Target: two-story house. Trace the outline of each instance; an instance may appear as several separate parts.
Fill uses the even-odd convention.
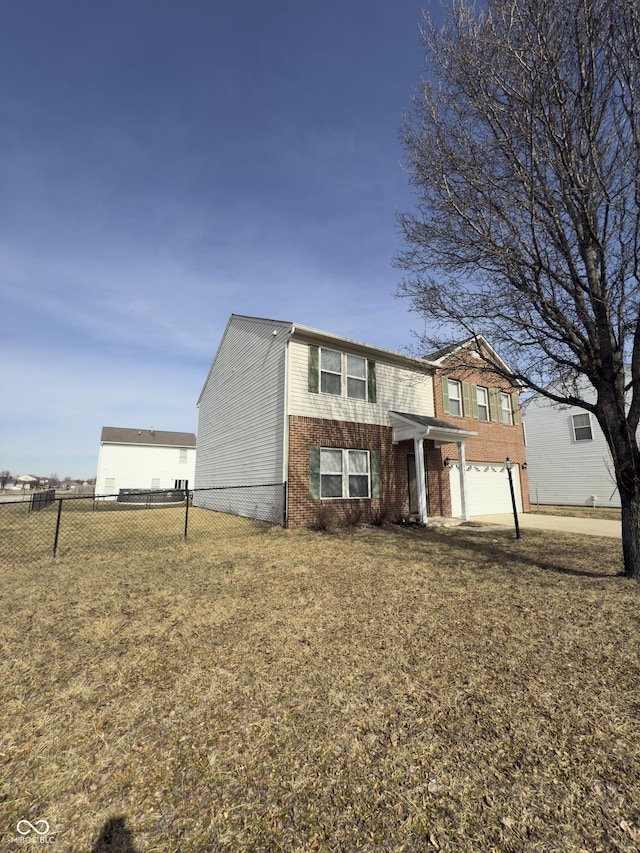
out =
[[[96,496],[115,496],[122,489],[159,490],[192,488],[195,473],[196,437],[194,433],[176,432],[148,429],[103,427],[101,431],[95,491]]]
[[[466,518],[469,514],[467,483],[471,458],[464,448],[476,435],[477,420],[442,416],[434,399],[434,377],[441,368],[434,363],[292,323],[233,315],[229,321],[198,402],[198,444],[194,504],[260,518],[274,518],[275,491],[263,499],[255,488],[260,484],[286,484],[287,523],[291,526],[314,524],[322,508],[330,507],[336,519],[357,509],[364,522],[383,515],[392,519],[412,516],[425,524],[430,516],[452,516],[452,481],[460,502],[456,514]],[[450,459],[462,460],[453,479]],[[481,462],[493,459],[485,453]]]

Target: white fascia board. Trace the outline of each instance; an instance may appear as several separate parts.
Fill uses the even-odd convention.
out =
[[[436,367],[435,363],[418,357],[407,355],[370,344],[297,324],[293,324],[291,336],[314,344],[331,346],[341,349],[347,349],[352,352],[375,359],[376,358],[416,369],[425,372],[433,372]]]

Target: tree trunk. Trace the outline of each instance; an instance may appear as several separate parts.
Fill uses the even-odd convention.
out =
[[[619,489],[622,509],[622,535],[624,570],[624,576],[640,580],[640,486],[636,485],[634,490]]]

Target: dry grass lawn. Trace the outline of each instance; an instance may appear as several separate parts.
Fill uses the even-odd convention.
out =
[[[549,515],[610,520],[621,520],[621,510],[618,508],[575,506],[565,506],[539,505],[531,504],[531,512]]]
[[[120,547],[114,526],[114,549],[20,562],[1,569],[0,752],[0,850],[18,850],[16,825],[21,819],[49,821],[54,851],[182,852],[361,851],[522,851],[567,853],[640,850],[640,684],[638,584],[620,577],[620,543],[530,530],[517,542],[512,533],[474,528],[432,529],[390,528],[328,534],[260,528],[242,520],[216,534],[208,513],[191,541],[163,543],[153,550]],[[107,826],[120,828],[123,842],[108,844]]]

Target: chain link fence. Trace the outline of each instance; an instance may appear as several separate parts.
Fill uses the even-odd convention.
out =
[[[4,501],[0,503],[0,564],[15,565],[55,556],[127,552],[157,549],[173,545],[180,541],[215,541],[216,536],[245,536],[264,531],[274,524],[284,526],[286,515],[285,505],[286,487],[284,483],[208,489],[151,491],[127,490],[116,495],[67,497],[48,497],[35,501]]]

